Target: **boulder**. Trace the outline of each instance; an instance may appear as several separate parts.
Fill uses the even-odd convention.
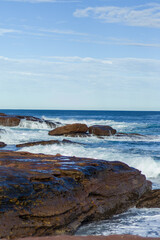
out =
[[[57,234],[74,233],[79,226],[83,223],[95,220],[105,219],[111,216],[122,212],[135,205],[138,199],[147,191],[151,188],[150,184],[141,172],[121,162],[109,162],[101,160],[83,158],[69,157],[58,155],[57,156],[38,154],[33,154],[26,152],[16,152],[9,151],[0,153],[0,238],[13,238],[35,236],[47,236]]]
[[[69,134],[86,133],[88,130],[88,128],[86,124],[74,123],[75,124],[70,124],[60,127],[57,128],[49,132],[49,135],[53,135],[57,136],[60,135]]]
[[[90,127],[89,128],[89,133],[92,134],[99,136],[108,136],[116,134],[116,130],[109,126],[103,125],[94,125]]]
[[[18,126],[20,122],[20,119],[15,116],[0,116],[0,125],[5,126],[12,126],[10,127]]]
[[[70,144],[81,144],[76,142],[75,142],[65,139],[61,140],[63,141],[55,140],[44,141],[30,142],[21,144],[17,144],[16,147],[20,148],[21,147],[29,147],[39,145],[46,145],[61,144],[67,144],[65,143]]]
[[[0,142],[0,148],[2,148],[6,146],[7,145],[3,142]]]
[[[160,208],[160,189],[155,189],[157,190],[153,190],[146,193],[141,197],[136,206],[138,208]]]

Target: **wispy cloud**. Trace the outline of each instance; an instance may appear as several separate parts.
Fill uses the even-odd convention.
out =
[[[122,108],[131,109],[130,103],[133,103],[133,109],[145,109],[150,105],[154,110],[159,109],[160,69],[160,60],[152,59],[128,58],[98,58],[74,56],[70,57],[59,56],[23,59],[19,58],[11,58],[0,56],[0,81],[1,91],[0,100],[4,109],[7,102],[9,107],[15,107],[15,101],[19,108],[25,107],[28,108],[57,108],[61,109],[68,108],[78,108],[111,109]],[[24,98],[24,94],[26,94],[27,98]]]
[[[132,7],[119,7],[113,6],[93,7],[89,7],[82,9],[78,9],[74,12],[74,16],[77,17],[91,17],[93,18],[102,20],[107,23],[120,23],[125,25],[132,26],[147,27],[160,28],[160,4],[156,3],[151,3],[144,5],[140,5]]]
[[[57,34],[70,35],[75,35],[84,36],[88,36],[88,34],[87,33],[77,32],[73,30],[67,30],[53,29],[41,29],[38,31],[45,33]]]
[[[20,31],[19,30],[11,29],[4,28],[0,28],[0,36],[2,36],[6,34],[13,33],[20,33]]]

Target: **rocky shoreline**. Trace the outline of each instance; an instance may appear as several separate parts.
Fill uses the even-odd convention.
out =
[[[151,189],[151,183],[137,170],[121,162],[110,162],[99,160],[83,158],[69,157],[59,155],[55,156],[39,154],[33,154],[25,152],[10,152],[0,152],[0,203],[0,237],[5,238],[9,237],[14,238],[32,236],[42,236],[68,233],[72,235],[82,223],[103,219],[110,217],[114,214],[120,213],[135,205],[138,200],[143,194]]]
[[[44,237],[51,235],[73,234],[81,224],[85,223],[109,218],[115,214],[121,213],[134,206],[139,208],[144,207],[160,207],[159,194],[160,196],[160,190],[152,190],[152,185],[140,171],[129,166],[121,162],[112,162],[88,158],[82,158],[63,156],[59,154],[55,155],[35,154],[27,152],[20,152],[0,150],[0,238],[22,238],[27,240],[29,236],[36,238],[42,236],[49,240],[61,240],[101,239],[112,240],[121,239],[146,239],[127,235],[104,237],[90,237],[68,236]],[[88,127],[87,125],[78,123],[57,127],[61,123],[54,123],[50,121],[37,118],[30,116],[12,116],[0,113],[0,126],[18,126],[22,120],[32,121],[46,124],[53,129],[48,134],[52,136],[65,136],[76,137],[74,136],[88,137],[92,135],[99,137],[115,135],[119,137],[125,136],[130,137],[134,136],[141,137],[144,135],[136,134],[117,133],[117,131],[110,126],[96,125]],[[17,148],[28,147],[40,145],[65,144],[80,144],[80,143],[64,139],[62,141],[56,140],[41,141],[24,143],[15,145]],[[7,145],[0,141],[0,148],[2,149]],[[4,128],[0,131],[4,133]]]

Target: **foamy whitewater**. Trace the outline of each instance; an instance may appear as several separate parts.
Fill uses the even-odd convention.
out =
[[[117,132],[134,133],[140,134],[143,136],[124,136],[120,137],[112,136],[101,139],[94,136],[85,138],[57,137],[49,136],[47,131],[52,130],[44,123],[39,123],[23,120],[18,127],[11,128],[7,127],[0,127],[6,131],[0,133],[0,140],[7,144],[6,150],[25,151],[36,153],[55,154],[59,153],[66,156],[89,157],[111,161],[121,161],[126,163],[130,166],[134,167],[142,171],[148,179],[152,181],[154,189],[160,188],[160,112],[112,111],[72,111],[26,110],[0,110],[0,112],[8,114],[31,116],[42,118],[46,120],[50,120],[54,122],[60,122],[62,125],[74,123],[84,123],[89,126],[97,124],[102,125],[109,125],[117,130]],[[89,224],[82,227],[77,231],[77,235],[87,235],[91,234],[96,235],[125,234],[137,234],[142,236],[155,237],[160,237],[160,209],[137,209],[133,208],[124,213],[107,220]],[[29,142],[33,141],[48,140],[56,139],[61,140],[64,138],[79,143],[84,143],[81,145],[77,144],[75,145],[69,144],[57,145],[53,145],[26,147],[19,149],[15,147],[16,144]]]

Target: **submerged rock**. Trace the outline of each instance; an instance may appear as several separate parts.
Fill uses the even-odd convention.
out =
[[[77,134],[86,133],[88,130],[88,128],[86,124],[74,123],[75,124],[70,124],[60,127],[57,128],[49,132],[49,135],[56,135],[54,136],[69,134]]]
[[[153,190],[146,193],[141,197],[136,206],[138,208],[160,208],[160,189],[155,189],[157,190]]]
[[[89,133],[92,134],[99,136],[108,136],[116,134],[116,130],[109,126],[103,125],[94,125],[90,127],[89,128]]]
[[[117,134],[116,132],[116,137],[146,137],[146,136],[141,134],[135,133],[126,133],[118,132]]]
[[[142,174],[137,170],[121,162],[110,162],[99,160],[83,158],[69,157],[59,155],[55,156],[39,154],[33,154],[25,152],[9,152],[0,152],[0,238],[13,238],[33,236],[46,236],[56,234],[73,233],[82,223],[95,220],[105,219],[115,214],[120,213],[126,210],[130,207],[136,204],[137,200],[147,191],[151,188],[150,184]]]
[[[65,143],[70,144],[81,144],[76,142],[75,142],[65,139],[61,140],[63,141],[55,140],[41,141],[34,142],[30,142],[16,145],[16,147],[20,148],[21,147],[27,147],[39,145],[46,145],[61,144],[67,144]]]

